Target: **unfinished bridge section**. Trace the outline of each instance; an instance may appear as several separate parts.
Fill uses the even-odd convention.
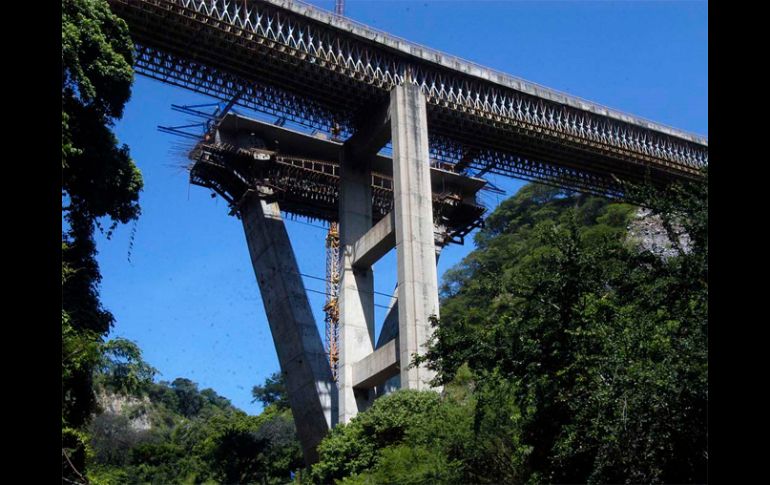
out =
[[[359,137],[341,143],[322,135],[311,135],[231,113],[219,118],[191,151],[190,182],[213,190],[229,203],[232,213],[243,221],[248,246],[282,370],[286,375],[289,398],[306,458],[310,461],[316,458],[315,446],[333,424],[348,421],[390,387],[426,388],[431,377],[425,370],[400,365],[420,350],[430,331],[429,316],[438,314],[436,255],[440,248],[451,243],[462,243],[465,235],[481,224],[485,209],[476,200],[486,181],[454,172],[454,167],[428,158],[424,96],[415,85],[405,85],[393,91],[402,95],[377,118],[376,126],[389,133],[391,124],[406,127],[394,139],[393,158],[376,153],[380,148]],[[321,220],[340,228],[336,243],[329,246],[330,256],[338,261],[329,261],[327,317],[337,321],[327,322],[328,358],[324,349],[309,306],[297,263],[280,212]],[[389,309],[379,341],[375,346],[373,264],[393,248],[397,248],[398,280],[395,305]]]
[[[481,222],[484,211],[475,196],[484,186],[483,174],[499,174],[611,197],[623,197],[628,184],[666,185],[674,181],[695,179],[708,163],[708,140],[528,82],[396,37],[295,0],[108,0],[113,10],[127,21],[137,49],[136,70],[141,74],[217,98],[225,102],[276,116],[326,134],[319,137],[231,114],[220,116],[192,151],[191,182],[216,190],[243,222],[250,254],[282,368],[287,377],[289,399],[307,462],[316,460],[315,446],[333,424],[348,421],[390,387],[429,389],[431,376],[426,368],[408,366],[411,356],[422,352],[431,332],[429,318],[438,315],[437,254],[445,244],[458,243]],[[334,223],[329,246],[337,259],[327,262],[333,277],[326,317],[339,326],[328,333],[336,338],[331,367],[310,308],[280,212]],[[398,285],[381,334],[375,344],[372,264],[394,247],[397,253]],[[392,158],[379,153],[391,141]]]
[[[191,168],[190,177],[192,183],[214,190],[232,206],[237,208],[247,191],[259,188],[262,194],[270,192],[270,199],[279,202],[282,210],[308,219],[329,222],[339,222],[340,186],[340,159],[343,153],[344,144],[324,137],[315,136],[230,113],[224,116],[213,133],[198,143],[190,155],[194,163]],[[442,164],[434,160],[430,169],[434,218],[442,230],[435,235],[442,246],[451,242],[462,243],[463,237],[480,224],[485,210],[476,200],[477,194],[487,183],[482,179],[456,173],[451,165]],[[394,200],[393,166],[391,157],[377,154],[371,157],[369,180],[372,223],[378,222],[393,210]]]

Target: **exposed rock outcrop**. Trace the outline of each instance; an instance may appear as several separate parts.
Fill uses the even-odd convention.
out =
[[[135,431],[146,431],[152,428],[149,413],[151,403],[148,397],[141,399],[131,396],[124,396],[102,391],[97,394],[97,397],[102,413],[107,413],[124,416],[128,419],[130,428]]]
[[[653,215],[649,209],[640,208],[636,213],[632,221],[629,225],[627,238],[630,243],[637,246],[641,250],[647,250],[660,257],[666,259],[679,254],[679,250],[689,253],[690,247],[690,239],[682,227],[675,224],[673,228],[676,234],[680,250],[675,245],[670,238],[662,222],[660,216]]]

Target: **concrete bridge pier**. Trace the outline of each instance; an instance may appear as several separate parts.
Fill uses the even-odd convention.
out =
[[[423,367],[409,368],[413,353],[423,353],[431,333],[430,315],[438,315],[437,257],[442,241],[433,238],[446,231],[434,225],[425,97],[417,86],[407,84],[392,89],[389,101],[367,113],[367,122],[344,144],[340,153],[339,212],[342,267],[338,305],[340,310],[338,381],[335,387],[319,331],[315,323],[292,247],[277,204],[269,188],[251,189],[237,207],[243,223],[248,246],[282,371],[285,376],[289,400],[306,461],[311,463],[317,460],[317,445],[334,425],[347,422],[371,405],[375,397],[392,388],[428,389],[434,374]],[[397,254],[397,302],[388,314],[379,343],[375,348],[373,264],[395,246]],[[374,225],[372,216],[372,165],[375,155],[390,138],[393,143],[393,210]]]
[[[391,302],[388,309],[375,349],[378,350],[386,344],[398,337],[399,326],[398,297],[398,286],[396,285]],[[399,372],[388,379],[382,384],[376,387],[376,397],[380,397],[393,391],[401,388],[400,373],[400,357],[399,360]],[[436,264],[438,264],[444,241],[442,237],[437,237],[435,242]],[[443,232],[443,227],[434,227],[434,230],[437,234]]]
[[[425,97],[417,86],[407,84],[393,88],[388,104],[371,110],[372,114],[367,121],[345,144],[341,163],[340,184],[340,225],[344,272],[341,283],[340,312],[340,352],[338,384],[340,394],[339,423],[346,423],[370,405],[375,396],[393,388],[428,389],[435,374],[423,367],[410,368],[409,363],[414,353],[424,353],[426,344],[431,334],[430,315],[438,316],[437,247],[435,240]],[[397,254],[397,304],[389,311],[376,350],[374,345],[372,265],[395,246]],[[393,139],[393,159],[394,206],[392,212],[372,226],[371,207],[371,171],[369,161],[389,139]]]
[[[397,252],[399,332],[399,347],[401,388],[422,390],[431,388],[429,382],[436,374],[423,366],[413,367],[408,365],[414,353],[423,354],[431,333],[430,316],[438,317],[439,311],[438,289],[429,152],[426,100],[419,87],[408,82],[391,90],[390,108],[392,132],[395,229],[395,240]]]
[[[342,263],[338,305],[340,314],[339,333],[338,387],[339,391],[339,422],[346,423],[359,412],[367,408],[372,402],[372,393],[370,389],[354,388],[353,376],[354,364],[373,352],[374,348],[374,294],[373,273],[370,266],[354,266],[354,244],[372,227],[371,160],[365,153],[357,155],[348,146],[342,152],[340,163],[340,243]]]
[[[323,344],[310,307],[293,250],[277,203],[268,201],[251,191],[244,199],[239,209],[253,266],[281,368],[285,378],[290,405],[306,463],[315,463],[319,457],[315,448],[337,421],[337,391],[324,350]]]

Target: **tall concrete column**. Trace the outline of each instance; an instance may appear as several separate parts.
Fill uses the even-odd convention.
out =
[[[347,423],[360,411],[364,410],[371,404],[372,396],[370,390],[353,389],[353,365],[374,351],[374,294],[373,275],[370,268],[353,268],[353,244],[372,227],[371,158],[355,159],[347,150],[343,150],[340,162],[340,237],[342,264],[342,270],[338,303],[340,312],[339,331],[338,387],[339,391],[339,423]]]
[[[316,446],[336,422],[337,413],[336,404],[337,393],[319,332],[314,320],[290,241],[277,203],[268,203],[254,195],[246,198],[240,209],[240,213],[250,254],[281,368],[285,378],[290,405],[305,459],[308,464],[316,462],[318,458]]]
[[[415,353],[423,354],[432,331],[429,316],[439,314],[438,289],[431,186],[426,101],[418,86],[407,83],[391,90],[390,110],[394,172],[394,206],[398,275],[398,307],[401,374],[401,389],[428,389],[435,373],[422,366],[414,368],[408,365]]]

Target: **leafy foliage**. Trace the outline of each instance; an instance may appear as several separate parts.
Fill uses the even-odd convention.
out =
[[[384,448],[379,456],[379,462],[373,470],[344,479],[341,483],[347,485],[372,485],[388,483],[395,483],[407,485],[424,485],[457,483],[457,474],[452,463],[447,462],[446,455],[439,450],[419,445],[415,446],[401,444]]]
[[[89,428],[90,445],[93,450],[89,468],[89,477],[92,482],[102,484],[179,483],[278,484],[290,481],[290,473],[303,465],[301,451],[290,411],[274,405],[268,406],[260,416],[250,416],[234,407],[229,401],[211,389],[198,390],[198,385],[189,379],[178,378],[170,383],[162,382],[135,390],[134,398],[144,398],[119,414],[103,413],[96,416]],[[151,424],[149,429],[137,429],[131,421],[138,416],[147,416]],[[277,396],[279,401],[286,398],[285,394]]]
[[[214,466],[225,483],[286,483],[289,477],[288,472],[302,466],[301,452],[295,434],[294,424],[288,412],[280,412],[270,417],[254,423],[243,423],[229,427],[217,439],[212,455]]]
[[[130,418],[124,414],[108,413],[101,413],[94,417],[89,425],[90,445],[94,451],[93,461],[100,463],[115,466],[122,466],[127,464],[130,457],[131,450],[147,438],[146,433],[132,428]]]
[[[126,24],[112,13],[105,0],[62,0],[62,212],[65,229],[62,235],[62,390],[63,474],[66,479],[82,481],[87,450],[82,439],[83,428],[97,406],[93,390],[95,369],[102,363],[102,338],[107,335],[114,319],[111,313],[101,306],[98,289],[101,276],[95,257],[96,248],[93,236],[94,226],[100,226],[99,218],[108,217],[113,227],[137,218],[140,212],[138,198],[142,185],[142,178],[125,145],[119,147],[111,128],[114,120],[122,115],[123,108],[129,97],[133,74],[132,44]]]
[[[640,248],[626,234],[636,215],[636,207],[531,184],[498,207],[476,239],[478,249],[445,275],[442,291],[442,315],[427,354],[414,360],[437,371],[436,384],[445,385],[442,395],[402,390],[381,399],[345,426],[338,426],[319,446],[321,461],[312,468],[314,483],[700,483],[706,479],[707,334],[707,171],[705,182],[672,188],[664,193],[637,188],[637,195],[660,219],[678,253],[665,259]],[[689,239],[687,247],[677,243],[684,231]]]
[[[528,454],[519,467],[521,481],[617,483],[705,481],[707,380],[707,181],[662,194],[646,191],[646,203],[660,216],[673,241],[679,239],[674,227],[684,227],[692,242],[689,253],[681,249],[675,258],[664,259],[630,246],[624,237],[632,207],[540,188],[524,190],[498,210],[478,239],[480,249],[469,256],[451,276],[443,289],[444,305],[431,350],[425,360],[439,372],[439,380],[447,381],[466,362],[485,386],[513,385],[512,393],[521,412],[520,434],[512,441]],[[489,468],[493,476],[507,476],[505,468]],[[476,421],[489,418],[480,406]]]
[[[266,378],[264,385],[255,385],[252,389],[253,402],[260,401],[265,407],[273,405],[279,409],[288,409],[289,405],[283,373],[277,372]]]
[[[137,344],[129,340],[121,338],[117,338],[106,342],[102,348],[101,366],[99,370],[99,379],[104,387],[115,393],[127,395],[145,394],[152,383],[153,378],[157,371],[142,359],[141,352]]]
[[[139,216],[138,195],[142,187],[141,174],[131,160],[126,146],[118,147],[116,139],[110,129],[115,119],[122,117],[123,108],[130,96],[130,89],[133,79],[133,47],[126,23],[113,14],[104,0],[62,0],[62,115],[63,147],[62,170],[63,191],[70,200],[66,210],[68,218],[77,220],[80,224],[87,225],[102,216],[108,216],[115,222],[125,223]],[[72,228],[89,232],[90,227]],[[83,234],[74,233],[75,239]]]
[[[430,423],[432,417],[439,415],[442,403],[439,395],[429,391],[422,392],[403,390],[378,399],[367,412],[361,413],[346,425],[337,425],[318,447],[320,461],[312,467],[312,478],[315,483],[327,483],[374,468],[381,460],[380,451],[392,445],[399,445],[403,443],[416,444],[429,436],[418,433],[409,437],[417,441],[411,441],[407,435],[417,429],[423,429],[432,427]],[[403,463],[404,453],[402,449],[387,457],[391,465]],[[391,470],[385,474],[396,473]]]

